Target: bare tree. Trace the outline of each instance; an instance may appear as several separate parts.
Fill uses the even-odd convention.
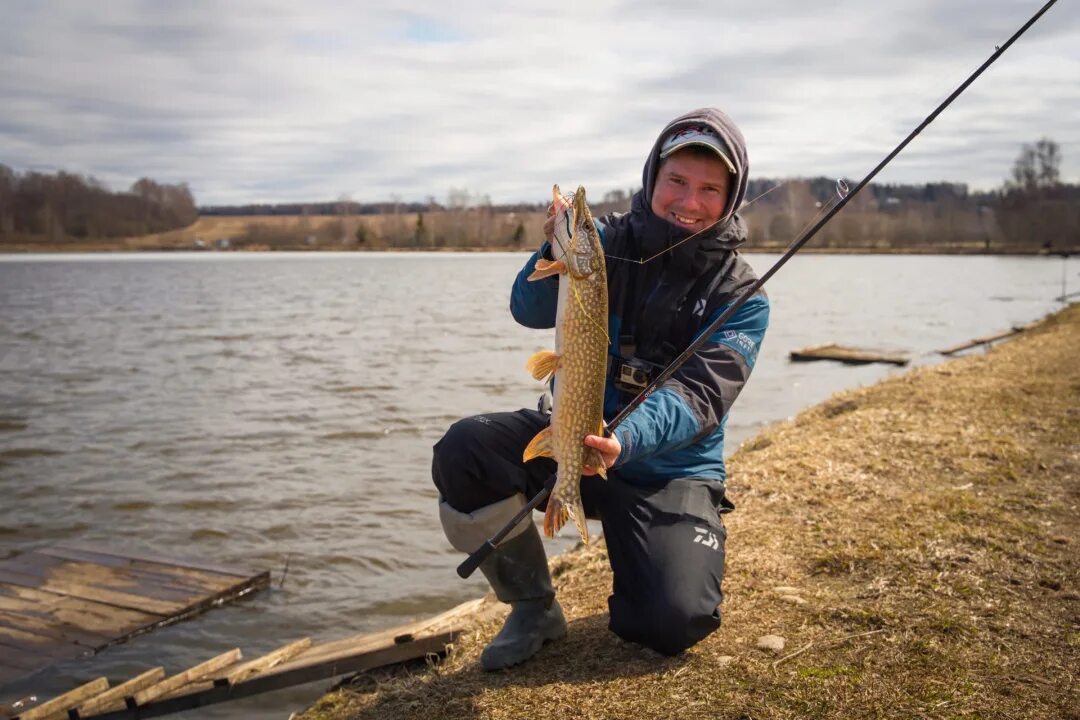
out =
[[[1024,144],[1018,157],[1014,163],[1011,182],[1007,182],[1008,188],[1031,192],[1054,187],[1060,184],[1060,173],[1061,155],[1059,143],[1047,138],[1043,138],[1033,144]]]

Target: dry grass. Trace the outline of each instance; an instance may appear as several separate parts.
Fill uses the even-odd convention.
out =
[[[666,658],[620,640],[606,629],[610,574],[602,545],[553,560],[559,594],[571,623],[569,638],[544,649],[534,661],[511,671],[487,675],[477,669],[478,652],[500,624],[488,617],[439,664],[366,676],[349,688],[327,695],[303,717],[329,718],[1080,718],[1080,588],[1080,512],[1080,306],[1073,306],[1023,336],[992,351],[904,374],[870,388],[846,392],[768,431],[743,447],[731,461],[731,494],[739,509],[730,516],[724,626],[713,636],[678,658]],[[786,637],[787,646],[779,655],[755,648],[755,639],[768,633]]]

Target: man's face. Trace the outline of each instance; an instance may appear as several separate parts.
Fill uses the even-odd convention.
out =
[[[725,163],[716,155],[680,150],[662,161],[652,193],[651,208],[655,215],[679,227],[692,232],[698,232],[717,222],[724,214],[732,178]]]

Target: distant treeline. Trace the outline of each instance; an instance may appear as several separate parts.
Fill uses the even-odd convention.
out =
[[[127,237],[162,232],[191,225],[199,215],[192,194],[185,184],[172,185],[158,183],[148,178],[137,180],[127,192],[112,192],[97,179],[61,171],[55,174],[34,172],[18,173],[0,163],[0,240],[14,240],[24,237],[44,238],[47,242],[60,243],[68,239]]]
[[[1028,185],[1009,183],[993,192],[969,192],[965,184],[933,183],[922,185],[869,185],[813,238],[810,246],[859,249],[945,249],[1031,252],[1080,251],[1080,186],[1056,182]],[[837,202],[846,189],[838,181],[825,178],[751,181],[747,195],[748,201],[759,198],[743,211],[750,226],[750,247],[784,248]]]
[[[1009,183],[994,192],[970,192],[965,184],[941,182],[920,185],[872,184],[852,200],[812,241],[811,247],[874,250],[888,249],[1037,252],[1080,251],[1080,186],[1060,183],[1025,186]],[[281,248],[307,240],[307,245],[323,245],[323,235],[343,238],[340,244],[371,248],[526,247],[536,245],[546,203],[490,204],[452,207],[430,200],[425,203],[288,203],[201,208],[203,215],[242,216],[338,217],[341,221],[332,227],[324,222],[315,236],[303,227],[263,226],[253,223],[247,236],[234,238],[234,245],[255,244]],[[757,179],[750,181],[743,212],[750,228],[749,248],[783,249],[839,200],[847,188],[842,181],[821,177],[806,179]],[[634,189],[609,191],[591,205],[595,215],[628,210]]]
[[[199,213],[206,216],[269,216],[390,215],[408,213],[442,212],[451,209],[465,209],[461,207],[452,208],[433,199],[426,202],[374,202],[364,203],[353,201],[259,204],[200,206]],[[521,203],[498,205],[488,203],[481,207],[498,212],[528,212],[546,209],[546,203]]]
[[[333,202],[260,204],[196,207],[188,186],[160,184],[144,177],[125,192],[112,193],[95,179],[62,172],[52,175],[33,172],[18,174],[0,164],[0,241],[55,244],[78,239],[144,236],[187,227],[204,215],[198,226],[150,242],[175,249],[212,247],[235,249],[374,249],[529,248],[540,244],[547,201],[498,205],[463,188],[451,188],[444,204],[430,197],[424,202],[356,202],[344,196]],[[875,251],[1080,252],[1080,185],[1060,182],[1061,150],[1055,141],[1046,138],[1023,146],[1010,175],[999,190],[971,193],[965,184],[942,182],[917,185],[871,184],[855,197],[815,237],[809,247]],[[742,211],[751,230],[747,247],[774,251],[786,247],[842,198],[853,183],[820,177],[807,179],[751,179]],[[628,210],[634,188],[589,193],[594,216]]]

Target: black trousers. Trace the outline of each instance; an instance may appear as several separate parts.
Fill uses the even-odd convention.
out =
[[[672,656],[700,641],[719,627],[726,533],[720,516],[734,507],[725,499],[722,485],[714,481],[690,479],[672,480],[661,486],[643,487],[621,481],[617,469],[609,471],[607,481],[597,476],[582,477],[581,492],[587,517],[601,520],[614,579],[609,601],[610,629],[624,639],[635,642]],[[529,409],[515,412],[473,416],[456,422],[434,447],[433,479],[443,498],[454,509],[465,514],[520,493],[530,498],[542,489],[557,466],[551,459],[537,459],[523,464],[522,452],[534,435],[549,424],[549,416]]]

